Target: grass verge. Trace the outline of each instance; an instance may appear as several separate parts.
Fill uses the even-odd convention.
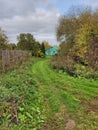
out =
[[[34,80],[34,75],[32,74],[31,67],[33,64],[33,60],[31,60],[23,64],[17,69],[13,71],[9,72],[5,74],[1,74],[0,77],[0,130],[39,130],[44,121],[44,111],[42,95],[39,93],[39,89],[35,81]]]

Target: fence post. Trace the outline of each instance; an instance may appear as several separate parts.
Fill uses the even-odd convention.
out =
[[[4,52],[3,50],[2,53],[2,69],[4,73],[5,71],[5,59],[4,56],[5,58]]]

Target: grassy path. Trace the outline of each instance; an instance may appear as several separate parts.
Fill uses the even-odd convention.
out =
[[[71,77],[66,74],[56,72],[51,69],[48,64],[49,60],[50,59],[41,59],[36,62],[35,63],[32,68],[32,72],[34,76],[33,76],[39,87],[39,90],[42,95],[44,98],[44,104],[46,111],[46,121],[42,129],[45,130],[69,130],[67,129],[74,130],[72,129],[79,130],[97,130],[98,128],[98,84],[98,80],[94,81],[95,80],[90,80],[75,78]]]

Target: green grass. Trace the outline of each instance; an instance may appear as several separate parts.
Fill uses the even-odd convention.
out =
[[[31,60],[23,64],[19,67],[19,69],[14,70],[5,74],[1,74],[0,77],[0,130],[40,130],[40,128],[42,124],[44,121],[44,115],[43,100],[41,95],[38,90],[38,87],[33,78],[34,77],[32,74],[31,67],[33,64],[33,60]]]
[[[37,83],[39,87],[39,90],[41,94],[44,98],[44,104],[46,108],[46,116],[47,118],[45,126],[42,128],[51,130],[54,128],[60,130],[64,130],[66,126],[66,124],[65,122],[69,119],[73,119],[76,123],[76,125],[75,129],[78,130],[96,130],[98,129],[98,125],[97,120],[98,122],[98,99],[95,97],[98,97],[98,80],[89,79],[81,78],[75,78],[70,76],[65,73],[59,72],[57,72],[51,69],[49,65],[49,58],[44,59],[40,60],[39,60],[33,65],[32,70],[33,75],[35,75],[34,78],[34,79]],[[66,108],[63,112],[61,110],[62,106]],[[56,117],[57,114],[62,116],[60,116]]]
[[[98,130],[98,80],[88,79],[83,78],[81,77],[75,78],[70,76],[66,73],[62,73],[61,71],[58,72],[50,67],[51,58],[50,57],[46,58],[35,58],[32,63],[32,61],[30,61],[20,66],[20,68],[10,72],[3,74],[0,75],[0,130],[55,130],[68,130],[66,127],[68,120],[72,120],[74,121],[76,125],[74,129],[75,130]],[[14,110],[13,103],[18,106],[15,108],[18,113],[18,117],[19,121],[17,123],[17,120],[12,118],[13,117],[11,114],[15,115]]]

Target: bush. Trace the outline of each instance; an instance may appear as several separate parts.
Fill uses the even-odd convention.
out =
[[[83,65],[74,61],[71,57],[67,56],[68,57],[60,56],[56,56],[52,59],[51,64],[51,65],[53,69],[62,70],[62,72],[66,72],[65,71],[70,75],[75,77],[82,76],[80,77],[90,78],[94,78],[94,79],[98,78],[98,72],[95,71],[90,67],[86,65]]]

